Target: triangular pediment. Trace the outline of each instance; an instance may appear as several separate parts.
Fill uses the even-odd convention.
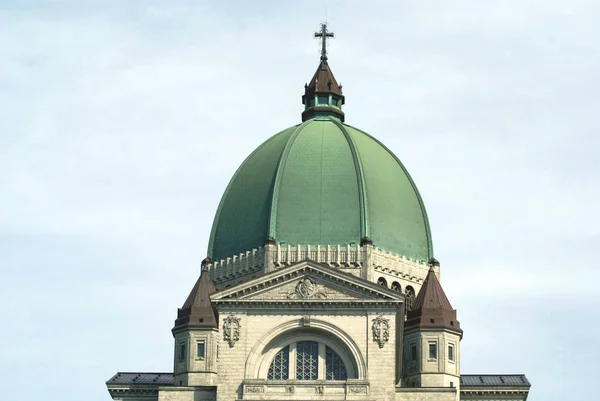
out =
[[[403,295],[337,269],[311,261],[303,261],[288,267],[282,268],[246,282],[243,282],[214,294],[211,298],[212,301],[218,303],[230,301],[249,302],[272,302],[283,301],[287,303],[292,302],[386,302],[400,303],[404,301]]]

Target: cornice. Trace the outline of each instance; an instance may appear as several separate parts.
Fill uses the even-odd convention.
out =
[[[211,297],[212,301],[217,304],[221,304],[228,300],[235,300],[242,301],[239,298],[264,290],[279,284],[285,283],[308,274],[315,277],[321,277],[333,284],[339,284],[345,287],[368,296],[373,300],[363,300],[360,302],[371,302],[376,299],[383,300],[394,303],[402,303],[404,300],[404,296],[398,292],[385,288],[380,287],[373,283],[366,281],[351,274],[345,273],[335,269],[309,261],[305,261],[303,265],[290,266],[256,278],[244,283],[241,283],[232,288],[223,290]],[[341,301],[330,300],[322,302],[328,305]],[[290,305],[289,301],[283,301],[285,305]]]

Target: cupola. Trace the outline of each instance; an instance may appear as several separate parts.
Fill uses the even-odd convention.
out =
[[[327,39],[335,37],[332,32],[328,32],[326,23],[322,23],[320,32],[313,34],[317,37],[321,39],[321,54],[320,63],[309,84],[305,84],[305,92],[302,98],[302,102],[305,107],[302,117],[302,122],[317,116],[332,116],[344,121],[344,114],[342,110],[342,105],[346,102],[342,93],[342,87],[336,80],[328,64],[327,51]]]

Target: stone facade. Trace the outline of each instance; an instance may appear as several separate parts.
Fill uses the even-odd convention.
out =
[[[404,291],[409,285],[417,293],[429,270],[428,264],[422,261],[416,261],[390,253],[376,247],[371,244],[339,246],[312,246],[308,245],[284,246],[267,243],[264,247],[257,248],[226,259],[212,262],[209,266],[210,275],[217,288],[224,288],[268,272],[306,260],[312,260],[374,282],[383,277],[390,286],[396,281]],[[439,267],[435,267],[439,278]]]
[[[107,382],[112,399],[127,401],[148,400],[169,401],[297,400],[342,400],[371,401],[489,399],[525,400],[529,384],[515,388],[487,388],[485,392],[460,387],[460,337],[458,333],[442,329],[404,329],[406,298],[404,294],[373,282],[380,278],[381,269],[371,268],[371,281],[349,271],[347,266],[331,267],[329,263],[303,262],[284,263],[259,276],[222,289],[210,297],[218,317],[218,327],[194,328],[174,332],[174,372],[168,385],[136,382],[133,378],[119,385],[119,379]],[[297,380],[294,370],[299,366],[297,344],[316,343],[315,377],[309,380]],[[269,374],[274,358],[283,350],[289,350],[287,379],[270,378]],[[336,354],[345,368],[345,380],[327,380],[328,357]],[[388,266],[387,276],[399,281],[406,267],[401,265],[394,268]],[[436,344],[436,356],[432,359],[428,353],[430,344]],[[413,273],[421,271],[415,264]],[[418,279],[408,282],[417,286]]]

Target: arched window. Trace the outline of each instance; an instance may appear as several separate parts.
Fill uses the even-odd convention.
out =
[[[391,289],[395,291],[402,292],[401,287],[401,286],[398,282],[394,281],[391,286]]]
[[[409,285],[408,287],[407,285],[405,292],[406,306],[406,310],[412,310],[414,304],[415,298],[415,291],[413,287]]]
[[[267,380],[286,380],[290,379],[290,367],[295,367],[295,380],[347,380],[348,377],[346,367],[343,360],[335,350],[325,344],[314,341],[299,341],[299,342],[283,347],[275,356],[270,364],[267,376]],[[325,368],[323,373],[318,370],[320,366]]]
[[[387,282],[385,278],[381,277],[377,280],[377,284],[379,285],[387,288]]]
[[[276,355],[270,365],[267,378],[270,380],[288,380],[289,376],[289,345],[280,350]]]
[[[325,380],[347,380],[347,375],[346,368],[344,363],[340,357],[334,350],[327,346],[326,349],[326,371]]]

